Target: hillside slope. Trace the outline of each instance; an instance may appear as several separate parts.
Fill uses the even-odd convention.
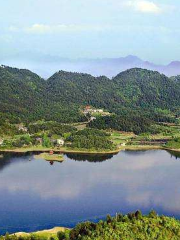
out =
[[[72,73],[61,71],[57,73],[48,79],[48,92],[50,98],[57,102],[58,100],[66,102],[75,103],[80,105],[89,104],[98,107],[102,107],[112,112],[117,112],[123,108],[138,109],[145,109],[145,110],[158,108],[163,109],[167,109],[172,111],[179,107],[180,101],[180,88],[176,79],[166,77],[166,76],[157,72],[135,68],[126,71],[119,74],[111,80],[103,76],[95,78],[88,74]]]
[[[180,89],[178,83],[174,79],[166,77],[165,75],[157,73],[158,72],[134,68],[136,69],[131,69],[121,73],[116,76],[113,81],[116,86],[116,94],[123,99],[125,104],[129,104],[135,107],[146,108],[155,108],[168,109],[172,110],[179,106],[180,100]]]
[[[177,220],[163,216],[158,217],[154,211],[150,212],[150,214],[146,216],[142,216],[140,211],[136,211],[138,212],[128,214],[128,215],[117,214],[117,216],[113,218],[107,215],[107,221],[101,221],[96,224],[88,222],[77,225],[72,231],[70,231],[69,237],[64,236],[60,239],[63,240],[103,240],[107,239],[108,240],[156,240],[169,240],[171,239],[176,240],[180,239],[180,222]]]
[[[111,80],[103,76],[97,78],[87,74],[75,73],[60,71],[56,73],[46,81],[35,74],[27,70],[21,70],[8,67],[0,67],[0,112],[11,118],[21,119],[19,121],[44,119],[47,120],[54,120],[62,122],[72,122],[84,120],[79,110],[81,106],[90,105],[99,108],[103,108],[109,111],[117,114],[121,114],[125,112],[129,113],[133,111],[149,112],[166,110],[172,112],[177,112],[180,108],[180,86],[178,78],[169,78],[157,72],[136,68],[128,70],[119,74]]]
[[[33,117],[34,113],[40,111],[40,107],[44,99],[45,88],[44,81],[37,75],[27,70],[21,70],[8,67],[0,67],[0,111],[6,114],[10,114],[21,118],[25,118],[25,117],[29,118]],[[43,110],[43,105],[42,108]]]
[[[106,220],[102,221],[101,219],[98,223],[88,222],[84,222],[77,225],[72,229],[55,228],[51,230],[32,233],[29,234],[25,233],[20,233],[12,235],[6,234],[6,236],[0,236],[0,240],[29,240],[33,239],[44,240],[50,239],[55,240],[180,240],[180,221],[173,218],[162,216],[158,216],[153,210],[149,214],[143,216],[139,210],[134,213],[130,213],[126,215],[116,214],[116,217],[107,216]]]

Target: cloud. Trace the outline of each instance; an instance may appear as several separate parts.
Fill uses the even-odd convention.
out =
[[[24,31],[31,33],[41,33],[39,34],[49,33],[53,30],[49,25],[37,24],[35,24],[31,26],[24,29]]]
[[[138,0],[131,0],[133,1],[128,1],[127,5],[135,10],[139,12],[146,13],[155,13],[157,14],[161,12],[162,11],[160,7],[161,6],[159,6],[153,2],[152,1]]]
[[[31,34],[48,34],[66,32],[73,32],[90,31],[102,31],[110,29],[112,29],[112,26],[108,25],[77,25],[69,24],[71,25],[60,24],[56,25],[40,24],[37,23],[27,27],[22,27],[10,26],[8,29],[9,31],[14,33],[17,32],[21,32]]]
[[[20,29],[27,33],[36,34],[47,34],[63,32],[83,31],[99,31],[104,30],[104,27],[100,26],[90,25],[63,25],[65,24],[54,25],[36,24],[32,25],[23,29]]]

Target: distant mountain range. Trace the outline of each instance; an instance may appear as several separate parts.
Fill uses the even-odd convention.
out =
[[[167,76],[173,76],[180,75],[180,61],[174,61],[167,65],[157,65],[147,61],[145,61],[135,56],[130,55],[126,57],[114,58],[90,59],[80,59],[74,60],[65,58],[61,58],[57,56],[42,55],[37,53],[32,54],[26,53],[21,54],[17,55],[6,58],[0,58],[0,64],[8,65],[19,68],[24,68],[29,69],[44,78],[48,78],[55,72],[62,70],[66,71],[86,73],[90,74],[94,76],[99,76],[103,75],[111,78],[115,76],[120,72],[133,68],[141,68],[149,70],[154,70],[164,74]]]

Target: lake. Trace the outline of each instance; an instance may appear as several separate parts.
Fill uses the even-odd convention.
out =
[[[180,159],[178,155],[161,150],[150,150],[148,151],[122,151],[116,155],[111,155],[99,157],[95,156],[77,155],[70,154],[64,156],[65,160],[63,163],[55,163],[52,165],[44,160],[38,160],[34,158],[33,154],[19,155],[4,154],[4,158],[0,159],[0,235],[6,232],[29,231],[33,231],[50,228],[57,226],[73,227],[76,223],[86,220],[97,221],[104,218],[108,214],[115,215],[117,212],[126,213],[140,209],[143,213],[147,213],[152,209],[156,210],[159,214],[163,214],[180,218]]]

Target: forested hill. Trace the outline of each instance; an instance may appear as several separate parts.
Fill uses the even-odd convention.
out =
[[[180,101],[180,88],[177,79],[169,78],[156,72],[140,69],[131,69],[117,75],[116,77],[111,80],[106,77],[100,77],[96,78],[87,74],[69,73],[61,71],[52,76],[48,81],[48,87],[50,87],[50,92],[51,98],[57,101],[60,99],[65,102],[69,101],[75,103],[83,104],[87,103],[96,107],[102,107],[114,112],[121,111],[124,107],[132,109],[147,109],[151,108],[152,109],[156,108],[173,110],[179,107]]]
[[[14,117],[15,119],[18,116],[22,118],[29,117],[33,116],[29,113],[33,113],[38,114],[41,110],[41,106],[43,108],[42,104],[42,100],[45,96],[45,84],[44,80],[37,75],[27,70],[21,70],[13,68],[7,67],[0,67],[0,112],[2,112],[10,118]]]
[[[112,79],[103,76],[97,78],[87,74],[75,73],[60,71],[56,73],[46,81],[37,75],[27,70],[20,70],[15,68],[5,67],[0,67],[0,114],[10,119],[14,119],[22,121],[27,120],[36,120],[40,119],[53,120],[57,120],[61,122],[70,122],[83,120],[83,115],[79,112],[80,107],[88,104],[95,107],[107,109],[109,111],[118,114],[135,111],[147,112],[169,110],[176,113],[180,107],[180,84],[179,77],[169,78],[157,72],[134,68],[121,73]]]
[[[164,75],[160,74],[157,72],[140,69],[131,69],[117,75],[113,80],[114,84],[116,85],[117,89],[116,93],[123,99],[124,99],[124,103],[143,108],[151,107],[153,108],[170,109],[172,110],[178,108],[180,103],[180,90],[179,83],[176,78],[169,78]]]
[[[103,107],[108,108],[113,99],[113,89],[114,89],[112,81],[106,77],[97,77],[97,78],[87,74],[75,73],[60,71],[47,80],[47,88],[50,98],[56,101],[68,102],[70,103],[83,105],[88,104],[92,105],[96,107]]]

